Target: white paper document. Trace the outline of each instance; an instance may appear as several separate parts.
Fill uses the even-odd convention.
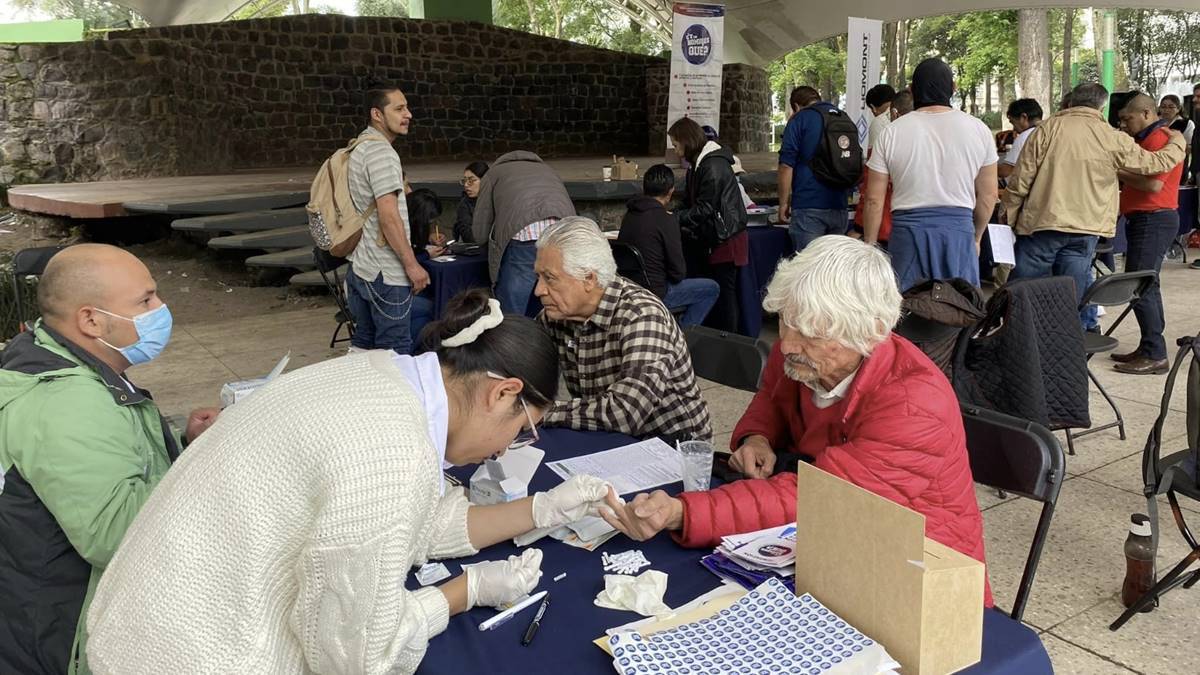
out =
[[[1015,234],[1010,226],[1001,224],[988,224],[988,231],[994,263],[1015,265]]]
[[[641,491],[682,480],[682,468],[678,452],[660,439],[655,438],[597,453],[549,463],[547,467],[565,480],[577,475],[590,475],[610,482],[618,494],[627,494]]]

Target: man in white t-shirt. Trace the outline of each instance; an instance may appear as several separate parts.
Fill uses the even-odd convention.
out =
[[[1006,115],[1016,135],[1008,152],[1000,159],[997,171],[999,178],[1003,180],[1008,178],[1013,171],[1026,141],[1043,119],[1043,110],[1036,100],[1028,98],[1014,100],[1008,107]]]
[[[888,246],[902,293],[923,279],[961,278],[979,286],[978,245],[997,201],[998,185],[996,174],[997,154],[990,130],[982,121],[949,106],[953,89],[953,75],[947,63],[932,57],[917,66],[912,79],[915,112],[897,120],[882,131],[867,166],[870,171],[864,213],[864,240],[869,244],[877,241],[889,178],[893,189],[891,201],[893,224]]]
[[[871,88],[866,94],[865,101],[873,116],[868,132],[868,143],[867,147],[868,153],[882,132],[891,123],[891,111],[892,103],[896,95],[895,89],[890,85],[881,83]]]
[[[373,87],[365,94],[370,126],[359,135],[363,140],[352,152],[349,164],[349,186],[354,207],[361,213],[374,203],[377,211],[364,223],[361,240],[349,257],[352,273],[347,275],[347,304],[356,322],[351,344],[356,350],[389,349],[405,355],[411,351],[410,318],[413,296],[429,284],[429,275],[417,260],[410,242],[411,236],[401,161],[392,144],[399,135],[407,135],[412,117],[406,97],[398,86],[384,83]]]

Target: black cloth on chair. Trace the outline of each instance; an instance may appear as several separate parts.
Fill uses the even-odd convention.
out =
[[[951,381],[961,402],[994,410],[1055,429],[1090,427],[1087,370],[1083,333],[1079,318],[1073,280],[1067,276],[1016,280],[999,289],[985,306],[986,316],[974,326],[961,334],[955,352]]]

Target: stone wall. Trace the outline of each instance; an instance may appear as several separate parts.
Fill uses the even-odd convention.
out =
[[[218,173],[241,169],[316,165],[366,124],[360,93],[369,77],[384,77],[403,85],[415,115],[411,133],[397,143],[403,157],[411,159],[491,159],[507,150],[532,148],[546,156],[641,154],[664,147],[667,63],[664,59],[609,51],[470,22],[311,15],[113,32],[108,39],[62,44],[0,45],[0,184],[97,180],[144,176]],[[726,66],[722,110],[722,137],[740,152],[765,150],[769,141],[769,98],[765,71],[747,66]]]
[[[723,68],[721,109],[719,130],[721,141],[739,153],[761,152],[769,150],[771,137],[770,122],[771,106],[769,81],[765,70],[744,64],[726,64]],[[651,154],[666,147],[666,137],[669,94],[669,63],[656,63],[647,68],[646,95],[648,122],[648,144]]]
[[[533,147],[547,156],[644,152],[647,133],[644,92],[646,67],[662,59],[609,51],[474,23],[317,15],[116,32],[108,40],[0,47],[0,183],[77,180],[229,171],[235,169],[316,164],[365,125],[360,92],[369,77],[382,77],[403,84],[415,113],[412,132],[397,144],[406,158],[490,158],[512,149]]]

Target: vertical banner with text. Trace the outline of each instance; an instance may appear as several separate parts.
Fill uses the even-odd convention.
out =
[[[882,22],[878,20],[849,17],[848,22],[846,77],[846,100],[845,111],[858,128],[860,145],[866,150],[870,123],[873,117],[865,101],[866,94],[874,86],[880,82],[880,66],[882,34]]]
[[[674,35],[671,60],[667,128],[679,119],[685,117],[691,118],[702,126],[709,126],[719,131],[720,108],[722,87],[724,6],[681,2],[673,4],[673,21]]]

